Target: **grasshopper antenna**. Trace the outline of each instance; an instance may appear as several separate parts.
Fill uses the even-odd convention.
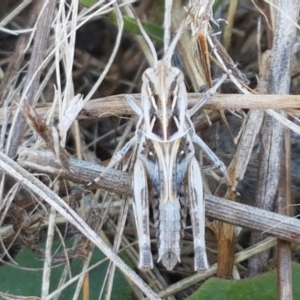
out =
[[[173,0],[165,0],[165,5],[164,24],[164,55],[166,56],[168,52],[169,45],[170,45],[171,27],[171,17]]]
[[[184,28],[185,30],[186,22],[186,18],[181,24],[177,32],[168,49],[168,50],[165,54],[164,60],[170,63],[175,50],[175,48],[178,42],[182,35]]]
[[[192,8],[189,8],[184,19],[181,24],[174,38],[170,44],[170,39],[171,19],[171,14],[172,0],[166,0],[165,18],[165,22],[164,27],[165,25],[164,44],[165,42],[164,48],[165,50],[164,55],[164,60],[169,63],[171,63],[171,60],[175,50],[175,48],[178,42],[182,35],[185,28],[189,21],[189,16],[191,9]],[[169,26],[169,28],[167,31],[167,26]]]
[[[137,16],[131,6],[131,10],[136,20],[138,26],[142,34],[148,45],[150,50],[153,57],[154,63],[154,65],[155,67],[158,61],[157,54],[154,45],[151,40],[149,36],[145,30],[140,20]]]

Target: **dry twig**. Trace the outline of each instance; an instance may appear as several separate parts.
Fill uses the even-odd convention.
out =
[[[7,141],[6,148],[6,152],[9,157],[15,157],[26,125],[26,119],[24,115],[21,110],[23,103],[30,106],[34,103],[36,93],[38,88],[40,76],[40,66],[44,58],[45,53],[47,48],[47,42],[49,34],[56,2],[56,0],[52,0],[48,1],[37,1],[42,3],[43,5],[40,11],[38,20],[36,30],[32,52],[32,58],[30,61],[24,86],[21,102],[21,106],[17,112],[14,116],[14,120]]]

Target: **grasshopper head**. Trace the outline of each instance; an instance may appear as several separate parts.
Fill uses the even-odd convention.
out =
[[[184,82],[184,77],[181,71],[177,68],[172,66],[167,62],[163,60],[158,62],[154,68],[149,68],[143,73],[142,100],[142,104],[144,111],[144,116],[147,127],[160,140],[164,142],[170,141],[174,135],[180,131],[185,121],[185,114],[187,106],[187,94]]]

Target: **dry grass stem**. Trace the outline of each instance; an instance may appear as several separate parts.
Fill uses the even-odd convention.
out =
[[[22,98],[25,104],[30,106],[34,103],[35,95],[37,91],[40,77],[40,73],[36,73],[43,61],[47,46],[47,42],[53,17],[54,9],[55,11],[56,0],[51,0],[49,1],[38,1],[42,3],[42,6],[38,18],[35,37],[32,52],[32,58],[29,64],[26,79],[24,83],[24,88]],[[15,157],[26,125],[26,119],[24,115],[20,109],[14,116],[14,120],[12,124],[8,138],[6,146],[6,152],[9,157]]]
[[[259,95],[261,94],[254,95],[232,94],[221,94],[212,96],[203,107],[205,109],[215,110],[256,109],[261,110],[274,109],[278,109],[290,112],[297,116],[300,115],[299,95]],[[86,120],[102,118],[103,117],[114,116],[133,115],[133,111],[125,100],[125,95],[121,94],[92,100],[85,104],[82,111],[78,115],[77,120]],[[42,119],[44,119],[52,104],[37,105],[35,109],[38,116]],[[189,99],[189,107],[193,107],[204,95],[200,93],[193,93],[188,95]],[[0,109],[0,125],[2,125],[6,116],[6,112],[2,109]],[[53,117],[58,120],[58,109],[55,108]],[[133,94],[139,104],[140,98],[140,94]],[[16,110],[12,110],[12,115],[16,114]],[[9,121],[9,124],[12,120],[12,116]]]
[[[56,224],[55,222],[56,216],[56,210],[52,207],[50,211],[48,228],[46,245],[45,252],[45,257],[43,271],[43,276],[41,294],[41,298],[43,299],[49,294],[50,282],[52,254],[52,247],[54,236],[54,232]]]
[[[292,257],[292,250],[291,243],[277,239],[277,281],[278,279],[277,291],[278,299],[293,300],[292,277],[291,265]],[[278,192],[278,206],[277,211],[281,214],[290,216],[290,208],[292,203],[291,198],[291,159],[291,140],[290,131],[287,129],[286,128],[284,134],[283,157],[281,164],[281,177]]]
[[[234,16],[236,12],[238,1],[236,0],[232,0],[234,1],[230,1],[228,13],[227,22],[228,26],[225,27],[224,32],[224,38],[223,36],[224,42],[224,46],[227,50],[229,48],[231,40],[233,24],[234,22]]]
[[[122,203],[118,220],[117,231],[116,229],[113,247],[113,250],[117,253],[121,245],[122,237],[124,230],[128,212],[130,202],[128,198],[126,198]],[[109,267],[108,267],[106,276],[107,280],[105,280],[99,298],[102,298],[102,293],[104,288],[106,289],[105,292],[105,299],[111,299],[112,290],[113,288],[113,284],[115,273],[115,269],[116,267],[114,263],[110,261]]]
[[[5,77],[1,80],[0,89],[0,103],[3,103],[8,96],[11,91],[11,87],[14,83],[15,77],[17,72],[19,72],[20,66],[24,58],[25,53],[24,49],[26,49],[29,42],[31,38],[31,34],[27,33],[29,34],[24,34],[19,36],[16,46],[15,50],[11,58],[7,67]],[[35,24],[37,17],[42,5],[42,1],[35,1],[35,2],[30,11],[29,14],[28,22],[26,26],[29,29],[33,28]],[[7,22],[10,17],[8,17],[2,21],[0,26],[5,26]],[[25,1],[22,3],[26,3]]]

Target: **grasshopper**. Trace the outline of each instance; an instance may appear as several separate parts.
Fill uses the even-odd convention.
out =
[[[138,237],[139,251],[139,268],[146,270],[153,267],[149,226],[149,204],[152,204],[158,244],[158,259],[168,270],[172,270],[178,261],[180,263],[180,254],[185,226],[188,206],[191,218],[194,243],[194,271],[205,271],[209,267],[206,253],[205,240],[205,211],[203,191],[200,167],[195,157],[195,149],[194,145],[198,145],[217,167],[227,174],[225,166],[195,132],[191,117],[209,98],[209,94],[189,111],[187,105],[187,93],[183,73],[171,64],[171,59],[177,43],[186,24],[182,23],[173,41],[169,44],[170,12],[171,8],[170,1],[166,1],[166,8],[165,19],[164,57],[158,61],[154,47],[139,21],[137,20],[141,30],[151,50],[154,60],[154,66],[144,71],[142,78],[141,105],[137,104],[133,96],[127,96],[126,99],[134,111],[139,116],[134,137],[126,143],[124,147],[113,156],[106,170],[112,167],[123,158],[130,148],[137,145],[137,154],[133,174],[133,188],[134,196],[133,207]],[[226,77],[226,74],[210,92],[214,92]]]

